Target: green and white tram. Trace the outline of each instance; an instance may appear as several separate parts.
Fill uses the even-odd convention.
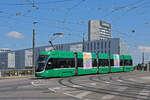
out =
[[[50,51],[46,52],[46,51],[44,52],[40,52],[39,59],[38,57],[36,68],[35,76],[38,77],[65,77],[77,75],[93,74],[97,74],[100,73],[105,74],[111,72],[116,72],[131,71],[133,70],[132,61],[132,57],[129,55],[115,55],[111,54],[110,57],[108,54],[98,53],[99,54],[93,53],[82,52],[64,51]]]

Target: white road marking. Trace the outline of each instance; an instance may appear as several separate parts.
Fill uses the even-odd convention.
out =
[[[43,81],[40,80],[35,80],[30,83],[34,86],[37,86],[46,85],[48,85],[41,82]]]
[[[55,87],[53,88],[48,88],[49,90],[53,92],[58,92],[55,90],[58,90],[64,87]]]
[[[118,80],[116,81],[122,82],[124,80]]]
[[[100,100],[109,100],[115,97],[115,94],[118,95],[116,94],[120,94],[118,93],[113,93],[114,95],[107,95],[103,96]],[[126,87],[121,87],[117,89],[116,90],[116,91],[120,91],[120,92],[125,90],[126,89],[128,88]]]
[[[90,91],[83,92],[76,95],[70,94],[73,93],[78,92],[80,91],[75,91],[73,92],[67,92],[63,93],[63,94],[73,97],[80,99],[81,99],[91,93]]]
[[[100,100],[109,100],[113,98],[115,96],[113,95],[107,95],[103,96]]]
[[[90,91],[86,91],[86,92],[81,93],[75,96],[81,99],[91,93]]]
[[[38,86],[38,85],[34,83],[34,81],[30,83],[34,86]]]
[[[111,82],[105,81],[105,83],[109,83]]]
[[[98,84],[96,83],[85,83],[83,84],[83,83],[79,85],[87,86],[91,85],[96,86]],[[81,86],[76,86],[79,87],[83,87]],[[75,85],[74,84],[74,86],[75,86]]]
[[[52,88],[48,88],[49,90],[56,93],[56,90]]]
[[[73,88],[65,87],[66,86],[62,86],[60,87],[48,88],[50,91],[56,92],[60,92],[61,93],[65,91],[69,91],[74,90]]]
[[[72,87],[81,87],[83,86],[76,85],[72,85]]]
[[[90,83],[90,85],[96,86],[98,84],[96,83]]]

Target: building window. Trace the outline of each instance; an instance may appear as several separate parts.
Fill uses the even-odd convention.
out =
[[[96,50],[96,42],[94,42],[94,50]]]
[[[103,41],[101,41],[101,49],[103,49]]]
[[[87,51],[89,51],[89,43],[87,43]]]
[[[109,52],[108,52],[110,55],[110,49],[109,47]]]
[[[99,49],[99,42],[97,42],[97,49]]]
[[[91,52],[93,50],[92,47],[92,41],[91,44]]]
[[[105,41],[105,50],[107,47],[107,43]]]
[[[110,47],[110,40],[108,46],[109,44],[109,49]]]

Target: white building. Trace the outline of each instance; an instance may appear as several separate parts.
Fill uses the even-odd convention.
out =
[[[9,52],[8,55],[8,66],[6,67],[11,68],[15,68],[15,52]]]
[[[8,52],[6,53],[5,51],[4,53],[0,53],[0,69],[14,68],[15,68],[15,52]]]
[[[100,20],[89,20],[88,27],[88,39],[89,41],[96,40],[104,39],[111,38],[111,24],[108,23],[104,21]]]

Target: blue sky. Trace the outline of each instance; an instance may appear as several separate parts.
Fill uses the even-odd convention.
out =
[[[150,28],[150,12],[149,14],[150,6],[150,0],[0,0],[0,40],[1,40],[0,44],[0,48],[10,48],[13,50],[28,48],[32,47],[32,36],[33,22],[36,21],[39,23],[35,25],[36,31],[36,46],[50,45],[47,43],[52,33],[61,32],[65,34],[65,37],[56,40],[55,43],[77,42],[81,41],[83,32],[88,32],[88,20],[94,19],[99,20],[104,20],[112,24],[112,37],[118,37],[125,41],[129,45],[130,51],[134,58],[136,63],[141,62],[141,50],[145,49],[146,55],[146,60],[148,60],[150,51],[149,52],[150,42],[149,36]],[[73,34],[73,37],[69,35],[66,34]],[[132,32],[133,29],[136,32]],[[33,4],[34,1],[34,6]]]

